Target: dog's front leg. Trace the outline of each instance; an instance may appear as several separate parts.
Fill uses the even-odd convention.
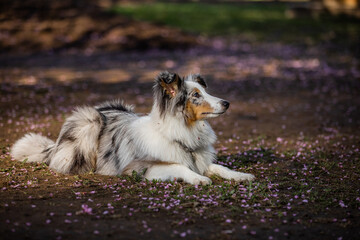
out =
[[[251,174],[244,173],[231,170],[223,166],[216,164],[210,164],[205,174],[206,176],[217,175],[225,179],[231,180],[232,179],[239,182],[242,181],[251,181],[255,179],[255,176]]]
[[[169,180],[173,181],[175,179],[181,179],[185,182],[195,185],[204,185],[211,184],[211,182],[210,178],[198,174],[191,170],[187,167],[183,165],[177,164],[156,164],[147,169],[145,176],[146,179],[151,180],[156,179],[164,181]]]

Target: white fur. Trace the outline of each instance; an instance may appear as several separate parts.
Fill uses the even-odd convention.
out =
[[[219,116],[220,114],[224,113],[224,110],[222,109],[221,102],[222,99],[215,97],[207,93],[203,87],[199,84],[195,82],[188,81],[186,84],[189,88],[196,88],[200,91],[202,95],[214,110],[214,113],[212,114],[207,114],[209,115],[205,118],[210,118]]]
[[[52,145],[55,143],[53,141],[43,136],[36,134],[32,133],[28,133],[30,134],[27,134],[16,142],[13,146],[11,150],[11,155],[16,159],[20,161],[24,161],[25,160],[28,162],[40,162],[44,160],[44,153],[42,153],[44,149],[50,145]]]
[[[162,120],[153,112],[148,116],[143,117],[133,122],[130,126],[132,129],[136,140],[134,144],[143,152],[155,161],[161,160],[165,162],[181,164],[191,168],[194,164],[188,154],[184,154],[184,149],[178,144],[174,143],[174,139],[180,140],[187,146],[194,149],[200,148],[196,153],[200,158],[195,167],[198,169],[200,174],[204,173],[208,165],[216,159],[214,159],[216,152],[211,146],[217,138],[208,123],[204,121],[199,121],[190,129],[186,126],[184,122],[179,120],[175,117],[171,117],[169,116],[166,122]],[[199,137],[202,138],[201,145],[199,147]]]
[[[59,149],[58,150],[54,155],[49,165],[49,167],[57,172],[61,173],[66,174],[70,173],[70,169],[72,162],[73,157],[74,159],[74,155],[73,146],[69,143],[65,143],[63,147]]]
[[[169,180],[181,179],[185,182],[195,185],[204,185],[211,184],[211,181],[209,177],[203,176],[192,171],[188,168],[183,165],[177,164],[173,164],[169,165],[155,165],[148,169],[144,177],[150,180],[156,179],[164,181]]]
[[[254,175],[250,174],[243,173],[231,170],[223,166],[216,164],[210,164],[208,168],[206,174],[207,176],[216,175],[217,175],[225,179],[239,181],[251,181],[255,179]]]
[[[215,117],[225,112],[229,106],[226,101],[207,94],[203,86],[197,82],[196,76],[189,76],[185,81],[180,78],[174,78],[173,74],[164,71],[155,81],[154,92],[154,105],[149,115],[140,117],[133,112],[131,106],[124,105],[121,101],[107,102],[94,108],[90,107],[77,108],[64,124],[56,142],[36,134],[28,134],[15,143],[11,152],[14,158],[18,160],[26,159],[30,162],[42,161],[47,163],[51,169],[64,174],[72,173],[77,174],[93,171],[98,174],[109,175],[129,174],[133,171],[147,170],[144,177],[150,180],[154,179],[167,180],[180,179],[191,184],[210,184],[211,180],[207,177],[215,174],[227,179],[232,179],[236,181],[250,181],[254,179],[253,175],[234,171],[213,163],[216,158],[216,152],[213,146],[217,137],[208,122],[203,119],[188,123],[184,99],[192,103],[200,100],[192,95],[196,87],[201,93],[201,100],[209,104],[212,112],[206,114],[206,118]],[[165,94],[169,89],[171,96]],[[176,86],[172,85],[175,81]]]

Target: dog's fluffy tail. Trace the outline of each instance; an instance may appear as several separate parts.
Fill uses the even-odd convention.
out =
[[[29,133],[17,141],[13,146],[11,150],[11,154],[15,159],[19,161],[36,162],[45,162],[47,157],[49,153],[54,145],[54,142],[48,138],[34,133]]]

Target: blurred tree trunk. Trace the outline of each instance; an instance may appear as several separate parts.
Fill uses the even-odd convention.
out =
[[[289,8],[286,10],[286,14],[289,18],[300,17],[317,17],[323,13],[329,13],[335,15],[343,14],[355,17],[360,18],[360,0],[312,0],[305,2],[296,2],[289,4]]]
[[[346,14],[355,16],[360,17],[360,0],[320,0],[324,8],[332,14],[336,15],[341,14]],[[316,1],[320,1],[318,0],[313,0]]]

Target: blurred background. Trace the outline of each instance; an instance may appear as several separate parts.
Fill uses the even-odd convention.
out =
[[[223,36],[240,39],[244,41],[272,41],[286,43],[294,43],[307,45],[324,44],[330,46],[336,44],[341,50],[346,49],[359,56],[359,31],[360,5],[359,0],[309,0],[279,1],[204,0],[192,1],[158,1],[76,0],[53,1],[37,0],[2,0],[0,10],[0,53],[25,53],[71,51],[83,50],[88,53],[105,50],[113,51],[137,49],[141,50],[154,48],[165,49],[182,48],[204,43],[205,37]]]

